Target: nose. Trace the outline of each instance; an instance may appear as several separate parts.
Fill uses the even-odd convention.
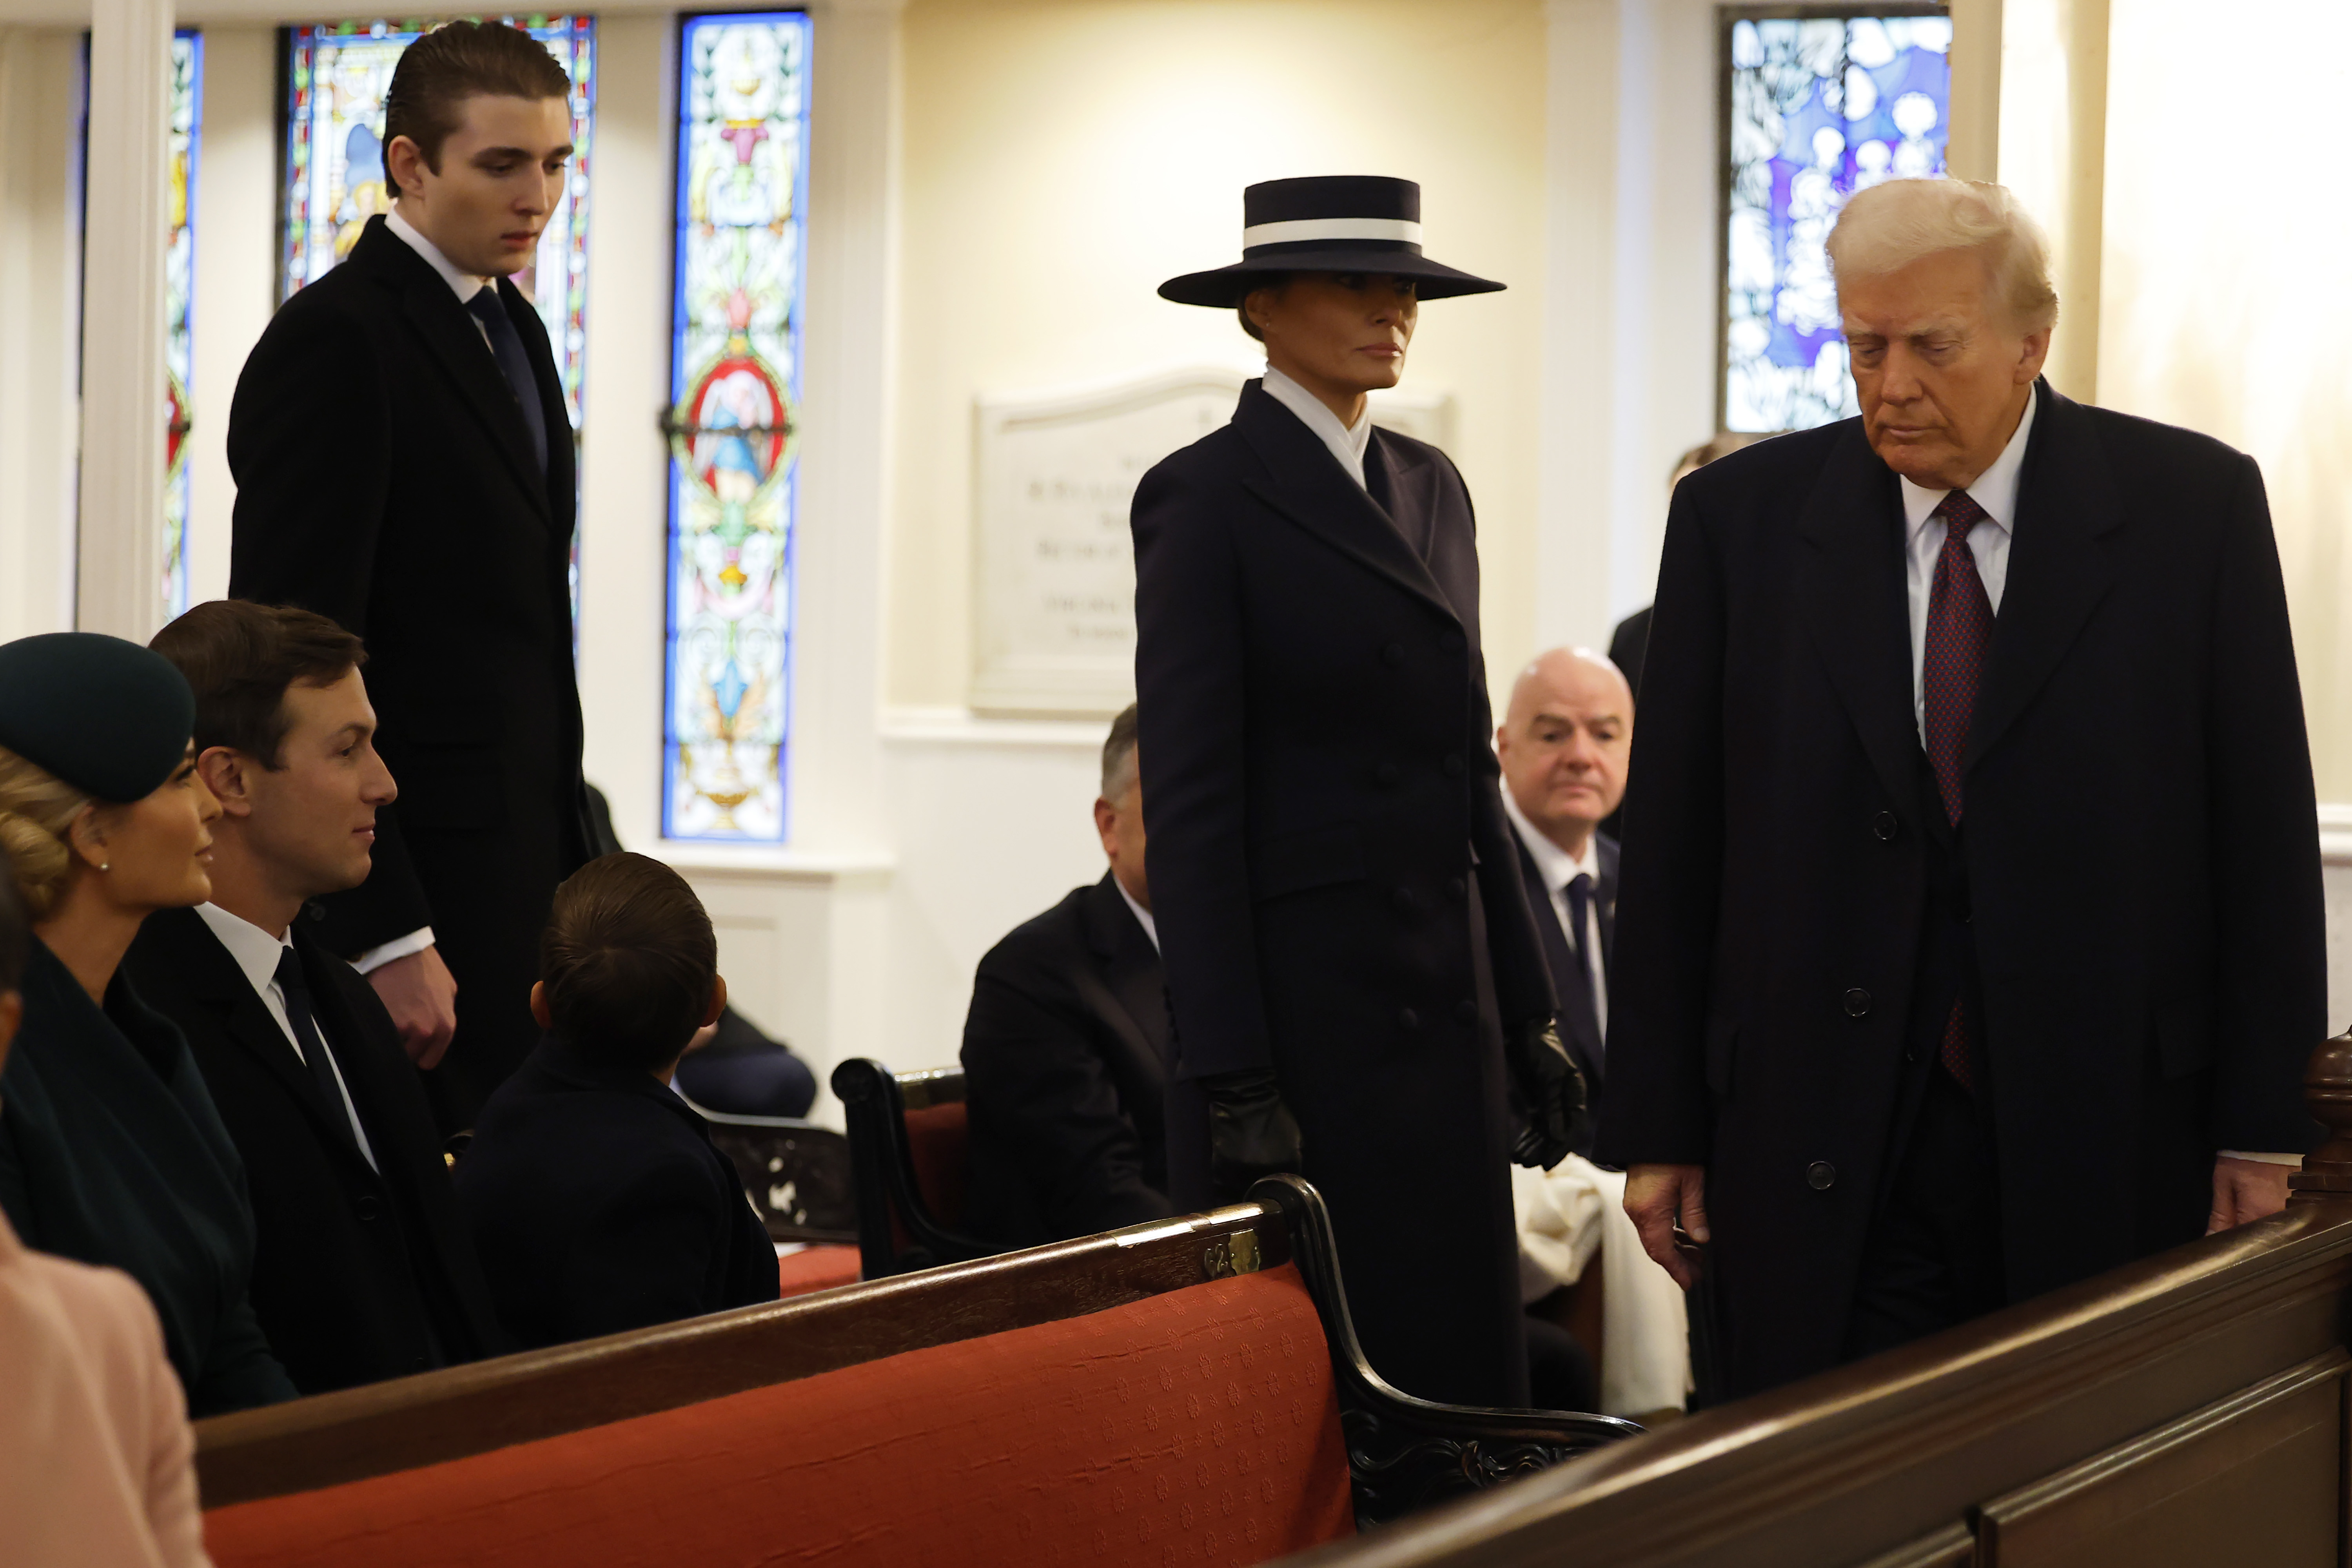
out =
[[[1910,401],[1920,395],[1921,388],[1916,362],[1909,351],[1897,344],[1887,349],[1879,382],[1879,394],[1882,401],[1901,402]]]

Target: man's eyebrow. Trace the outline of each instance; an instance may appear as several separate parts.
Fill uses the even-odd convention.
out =
[[[526,148],[511,146],[484,148],[477,152],[474,159],[476,162],[508,158],[521,160],[538,160],[541,157],[569,159],[576,150],[573,143],[567,143],[544,154],[536,153]]]

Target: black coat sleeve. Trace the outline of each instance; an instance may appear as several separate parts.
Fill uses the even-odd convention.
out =
[[[2305,1152],[2316,1145],[2318,1132],[2303,1110],[2299,1085],[2307,1057],[2326,1034],[2326,922],[2313,774],[2282,572],[2262,479],[2253,458],[2242,458],[2214,583],[2213,665],[2205,700],[2218,961],[2215,1016],[2217,1049],[2212,1135],[2218,1147],[2261,1152]]]
[[[741,1194],[719,1194],[708,1174],[696,1162],[667,1158],[651,1167],[584,1227],[563,1268],[561,1291],[564,1316],[561,1339],[583,1339],[683,1319],[718,1309],[719,1301],[709,1299],[709,1283],[726,1256],[729,1236],[725,1201],[741,1202]]]
[[[337,308],[298,295],[273,320],[243,368],[233,400],[226,445],[237,492],[234,512],[229,592],[234,599],[308,608],[366,638],[378,539],[386,520],[395,463],[394,402],[370,337]],[[330,916],[322,938],[348,957],[430,925],[430,910],[404,841],[396,804],[380,809],[371,875],[361,887],[324,900]]]
[[[1142,1149],[1105,1062],[1066,987],[1028,985],[984,961],[974,988],[961,1051],[973,1136],[1019,1172],[1054,1239],[1082,1237],[1166,1217],[1173,1211],[1167,1198],[1144,1183]]]
[[[1630,768],[1611,990],[1608,1087],[1595,1158],[1609,1166],[1706,1161],[1710,1127],[1705,1063],[1711,960],[1717,938],[1724,844],[1723,658],[1726,605],[1721,564],[1689,485],[1682,486],[1671,507]]]

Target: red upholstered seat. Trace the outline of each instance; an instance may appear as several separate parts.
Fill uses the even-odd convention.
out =
[[[917,1189],[935,1223],[951,1229],[960,1225],[963,1217],[969,1137],[966,1104],[960,1101],[905,1112],[904,1122]]]
[[[1034,1564],[1252,1564],[1352,1533],[1350,1491],[1329,1359],[1314,1307],[1292,1266],[1196,1285],[1099,1312],[928,1349],[411,1471],[221,1509],[207,1514],[207,1544],[219,1568],[414,1568],[438,1563],[479,1568],[747,1568],[810,1563],[1030,1567]]]
[[[817,1244],[778,1258],[780,1297],[802,1295],[857,1282],[861,1276],[861,1262],[858,1249],[855,1246]]]

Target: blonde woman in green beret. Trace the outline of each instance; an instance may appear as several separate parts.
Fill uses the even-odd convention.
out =
[[[140,1001],[116,970],[148,913],[208,900],[210,826],[222,810],[196,774],[190,747],[195,705],[185,681],[166,660],[133,643],[89,633],[60,633],[0,645],[0,847],[36,936],[22,985],[24,1021],[0,1078],[0,1207],[27,1247],[130,1273],[152,1299],[193,1415],[202,1416],[295,1397],[295,1390],[258,1328],[247,1297],[255,1235],[239,1160],[178,1030]]]

